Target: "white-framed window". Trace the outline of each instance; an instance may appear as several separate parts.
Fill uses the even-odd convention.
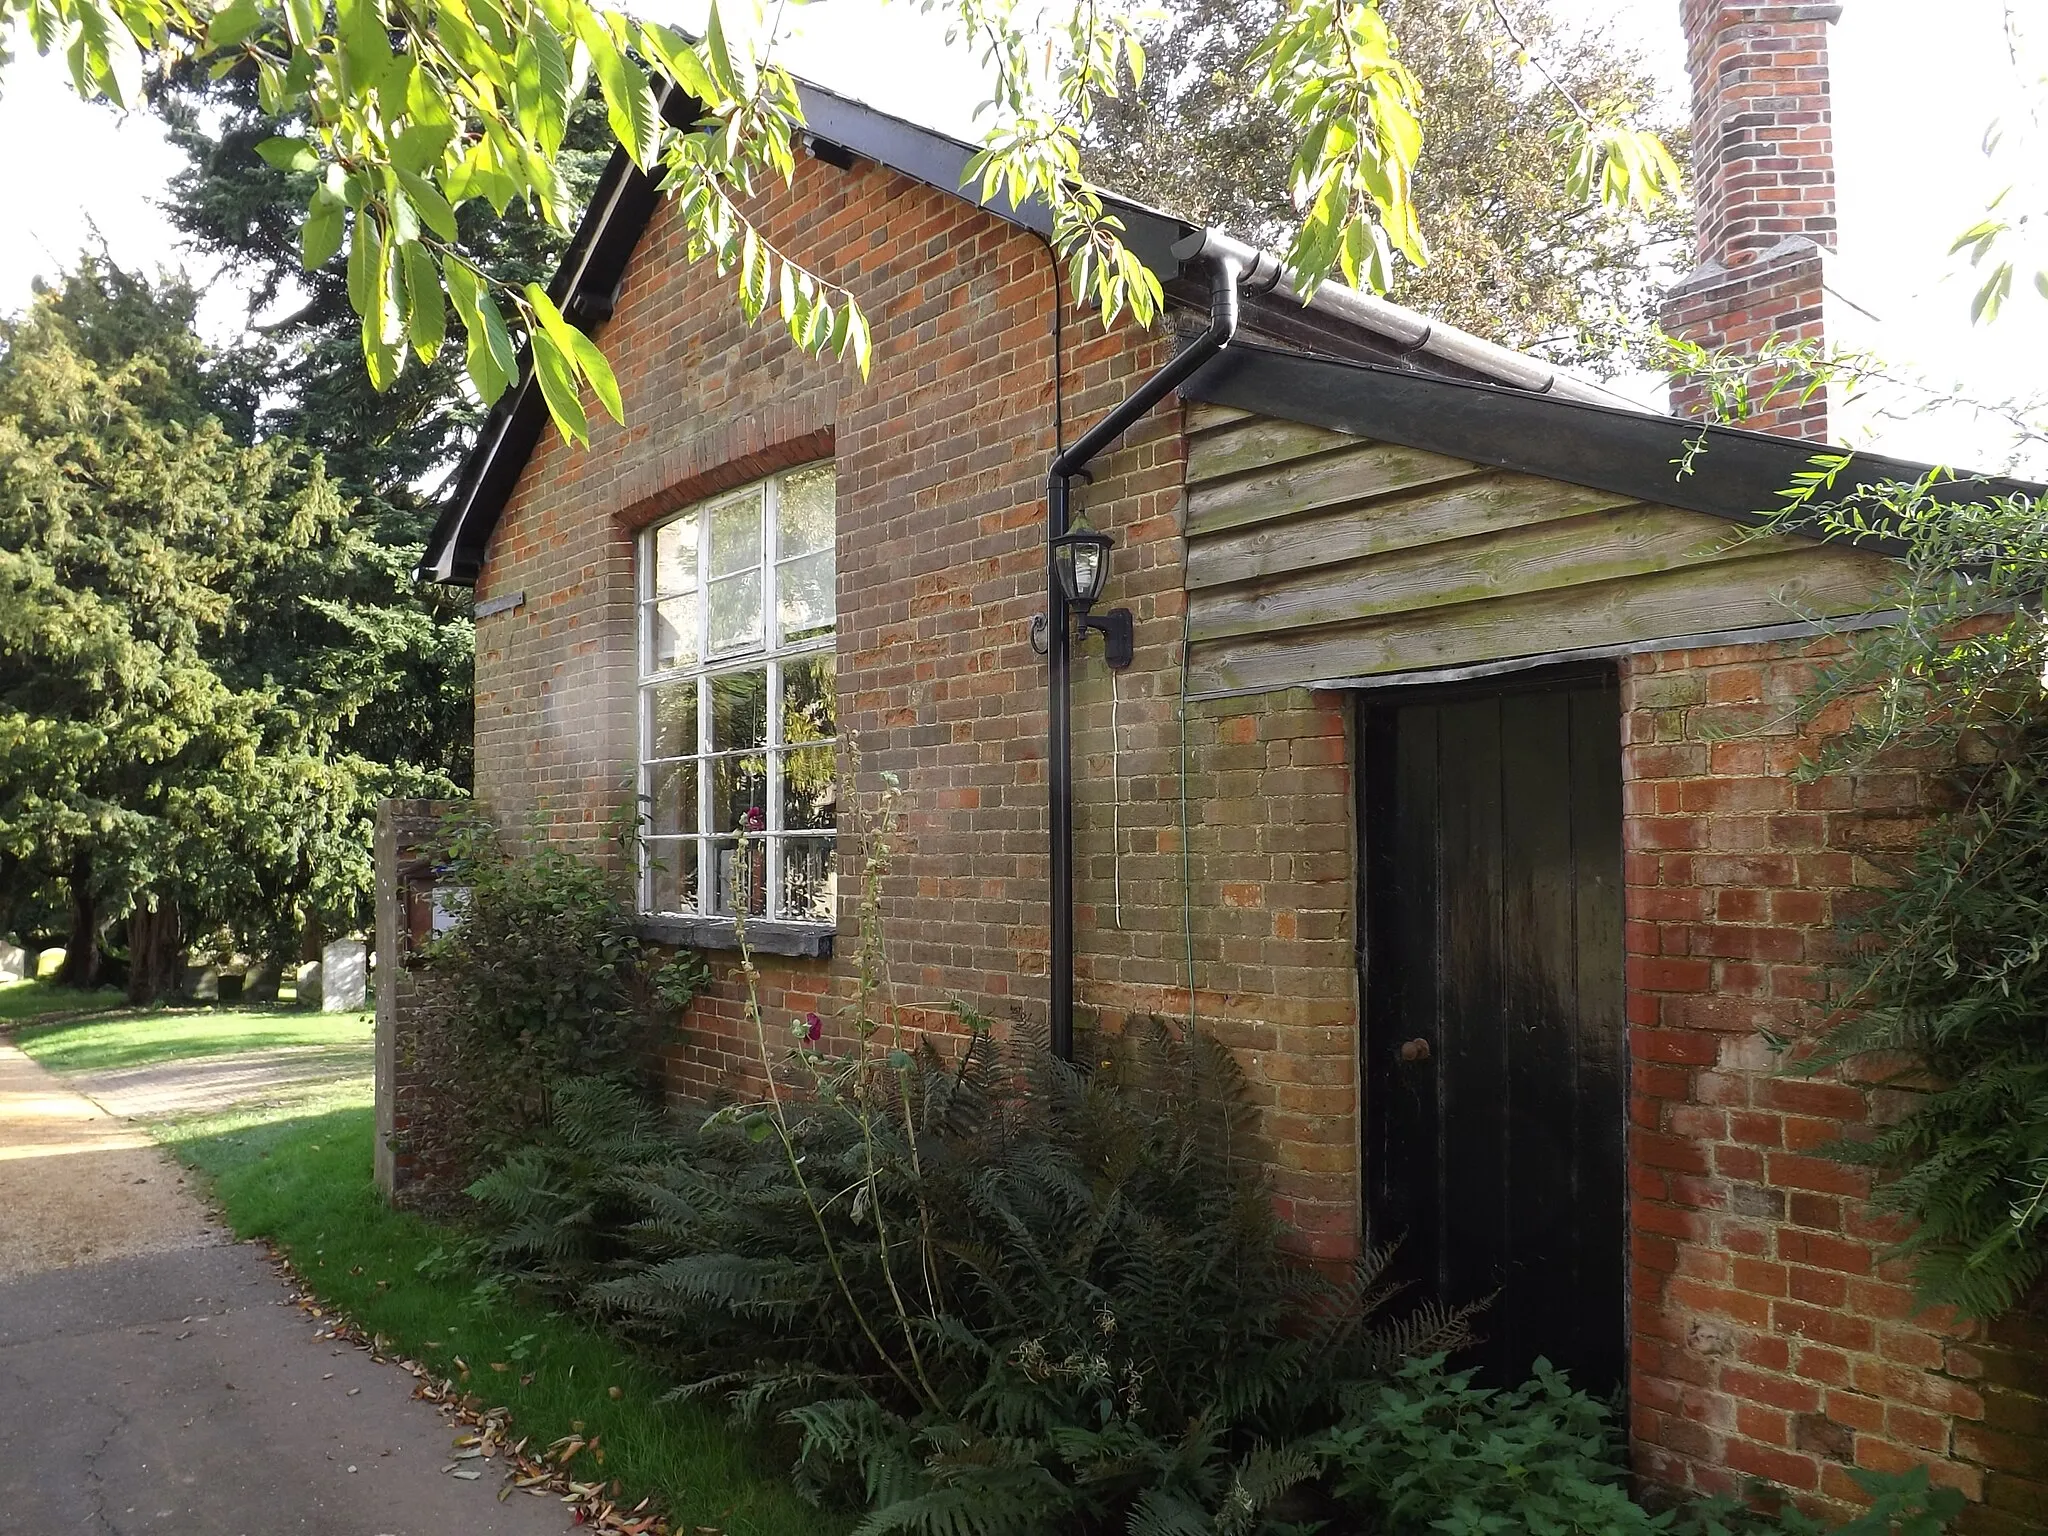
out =
[[[640,753],[638,790],[643,817],[641,899],[649,914],[731,918],[743,909],[750,918],[829,925],[836,919],[835,480],[831,462],[794,469],[694,505],[643,531],[638,547]]]

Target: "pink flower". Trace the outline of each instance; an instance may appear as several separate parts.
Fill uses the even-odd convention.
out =
[[[806,1039],[810,1042],[815,1043],[820,1039],[822,1028],[822,1022],[820,1016],[815,1012],[810,1012],[805,1015],[807,1028],[806,1033]]]
[[[742,822],[743,829],[750,833],[757,833],[763,831],[765,827],[765,819],[763,811],[758,807],[750,807],[743,813]]]

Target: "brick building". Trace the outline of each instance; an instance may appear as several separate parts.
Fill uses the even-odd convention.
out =
[[[2048,1418],[2023,1331],[1988,1341],[1914,1311],[1849,1172],[1814,1150],[1873,1111],[1860,1087],[1778,1076],[1759,1031],[1810,1024],[1836,900],[1871,877],[1866,855],[1911,836],[1927,787],[1903,771],[1794,785],[1788,771],[1816,741],[1790,714],[1824,649],[1815,621],[1865,610],[1885,578],[1878,554],[1752,530],[1825,431],[1824,395],[1742,432],[1647,413],[1552,368],[1371,297],[1328,286],[1304,307],[1272,258],[1148,208],[1112,204],[1172,302],[1165,330],[1102,326],[1062,305],[1041,209],[982,208],[958,191],[967,147],[808,86],[809,157],[753,211],[767,233],[854,290],[874,322],[875,369],[865,381],[745,324],[645,178],[615,162],[554,288],[566,314],[601,335],[624,389],[628,422],[572,452],[527,385],[493,412],[427,554],[428,574],[477,589],[477,793],[504,822],[599,852],[622,808],[640,811],[648,931],[710,952],[720,983],[692,1007],[666,1069],[680,1099],[749,1081],[759,1059],[727,952],[744,902],[770,1020],[830,1007],[848,989],[857,849],[838,850],[848,742],[859,741],[856,797],[894,778],[906,817],[884,917],[897,1000],[939,1029],[959,1002],[1006,1026],[1041,1029],[1057,999],[1047,665],[1033,639],[1048,606],[1047,465],[1233,306],[1228,342],[1101,454],[1073,490],[1089,523],[1115,537],[1106,602],[1131,612],[1134,664],[1114,672],[1091,634],[1071,654],[1073,997],[1083,1027],[1191,1015],[1238,1051],[1261,1109],[1280,1199],[1314,1250],[1337,1258],[1401,1232],[1426,1279],[1466,1297],[1502,1286],[1488,1348],[1503,1373],[1544,1351],[1591,1385],[1626,1385],[1639,1472],[1681,1490],[1730,1491],[1759,1475],[1812,1499],[1853,1498],[1847,1468],[1926,1461],[1974,1496],[1984,1531],[2039,1530],[2048,1514],[2038,1438]],[[1832,242],[1823,7],[1686,4],[1696,91],[1702,269],[1673,298],[1674,325],[1737,345],[1818,325],[1820,250]],[[1858,455],[1850,481],[1917,476],[1922,468]]]

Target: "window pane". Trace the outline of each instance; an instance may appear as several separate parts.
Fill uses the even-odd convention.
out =
[[[750,917],[765,913],[767,850],[764,842],[755,838],[749,842],[743,852],[732,841],[712,844],[716,881],[715,894],[717,915],[736,916],[743,908]]]
[[[830,651],[787,661],[782,667],[782,742],[793,745],[832,739],[836,736],[835,656]]]
[[[816,829],[831,830],[836,827],[836,749],[828,746],[787,752],[783,755],[782,828],[791,831]]]
[[[763,492],[757,487],[740,496],[714,507],[711,513],[710,575],[714,578],[761,566],[763,551],[762,528]]]
[[[765,756],[750,756],[710,759],[707,768],[711,778],[712,802],[712,832],[727,833],[743,830],[753,833],[761,832],[766,826],[766,789]]]
[[[698,819],[697,764],[693,761],[657,765],[649,770],[648,832],[655,835],[687,834],[696,832]]]
[[[694,591],[697,585],[699,520],[696,511],[691,511],[658,528],[654,535],[655,555],[654,596]]]
[[[744,574],[712,581],[709,591],[709,652],[714,656],[761,646],[763,642],[763,603],[760,571],[752,570]]]
[[[793,837],[782,840],[782,884],[780,916],[795,921],[836,921],[837,892],[836,841],[829,837]]]
[[[834,558],[830,549],[782,563],[777,570],[778,592],[778,628],[784,642],[796,642],[830,632],[835,620]]]
[[[784,558],[833,549],[835,522],[835,474],[830,463],[806,468],[785,476],[780,484],[778,522],[778,552]]]
[[[649,651],[645,666],[650,672],[694,665],[698,660],[698,596],[691,594],[658,600],[649,611]]]
[[[648,751],[651,758],[690,756],[698,751],[697,702],[698,684],[694,678],[655,685],[646,690],[649,714],[648,733]]]
[[[715,752],[743,751],[758,748],[765,744],[767,732],[767,673],[765,669],[715,675],[710,681],[712,718],[711,750]]]
[[[648,909],[654,912],[687,914],[697,912],[697,843],[690,839],[650,839],[647,845],[648,873]]]

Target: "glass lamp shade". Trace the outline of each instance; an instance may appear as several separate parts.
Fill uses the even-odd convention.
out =
[[[1100,597],[1106,585],[1109,568],[1109,552],[1114,542],[1112,538],[1082,522],[1053,541],[1055,571],[1067,602],[1079,612],[1086,613]]]

